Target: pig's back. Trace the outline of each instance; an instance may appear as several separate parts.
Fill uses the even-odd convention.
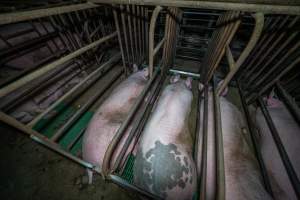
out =
[[[143,133],[137,154],[134,169],[134,178],[135,184],[149,191],[166,199],[192,199],[196,185],[196,172],[195,165],[191,157],[192,145],[188,146],[191,140],[187,125],[187,118],[189,114],[192,98],[191,92],[186,89],[173,87],[175,85],[169,85],[164,90],[155,109],[148,122]]]
[[[224,98],[221,98],[220,102],[221,106],[222,133],[223,135],[224,158],[225,176],[226,199],[261,199],[263,200],[271,198],[264,188],[262,180],[257,161],[252,150],[249,146],[247,142],[246,137],[243,132],[243,130],[246,126],[241,113],[236,106],[232,104]]]
[[[147,81],[140,78],[131,76],[129,78],[123,81],[113,90],[111,94],[101,105],[95,113],[90,122],[84,135],[83,142],[83,159],[97,166],[101,165],[107,148],[113,137],[127,116],[130,110],[138,97],[141,93]]]

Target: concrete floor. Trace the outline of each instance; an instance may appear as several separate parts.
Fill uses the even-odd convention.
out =
[[[112,200],[116,199],[120,200],[137,199],[122,189],[115,185],[110,183],[106,183],[98,176],[94,179],[94,183],[91,185],[86,185],[82,184],[83,175],[85,175],[85,169],[79,165],[51,151],[36,143],[24,135],[2,123],[0,125],[0,154],[1,158],[0,167],[0,199],[20,199],[24,200],[47,199],[73,200],[78,199],[87,199],[91,200],[95,199],[100,200]]]

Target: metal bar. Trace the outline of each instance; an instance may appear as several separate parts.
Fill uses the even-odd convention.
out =
[[[107,149],[106,150],[103,161],[102,166],[102,173],[107,176],[110,171],[110,164],[111,158],[115,149],[124,133],[128,127],[128,126],[130,122],[133,118],[136,112],[140,106],[149,90],[153,82],[158,74],[158,70],[156,70],[154,74],[148,82],[143,91],[138,98],[135,103],[133,107],[130,111],[128,115],[120,127],[117,132],[114,136]]]
[[[126,7],[128,15],[127,16],[129,31],[130,44],[131,50],[132,59],[132,63],[135,63],[136,62],[136,58],[134,53],[133,38],[132,33],[131,22],[130,7],[128,4]]]
[[[214,115],[215,121],[214,119],[215,125],[216,144],[217,156],[217,200],[224,200],[225,198],[225,175],[224,152],[223,141],[222,126],[221,115],[220,102],[220,98],[216,87],[216,83],[215,81],[213,94],[214,98]]]
[[[207,150],[208,132],[208,97],[209,99],[208,85],[204,85],[204,102],[203,127],[202,132],[203,130],[202,153],[202,159],[201,164],[202,164],[201,168],[201,172],[200,191],[200,198],[198,199],[206,199],[206,191],[207,173]]]
[[[264,23],[264,15],[261,13],[255,13],[254,16],[256,23],[250,39],[247,45],[243,51],[240,55],[238,59],[235,63],[234,66],[226,76],[224,80],[221,85],[221,86],[218,87],[218,95],[220,95],[226,87],[235,74],[246,59],[252,50],[255,46],[262,32]]]
[[[128,183],[129,182],[125,180],[118,176],[111,174],[109,175],[108,175],[107,179],[112,181],[114,183],[124,188],[132,191],[137,192],[142,195],[145,196],[146,196],[152,199],[157,199],[162,200],[162,198],[146,191],[143,189],[141,189],[133,185]]]
[[[179,70],[173,69],[169,69],[169,72],[173,74],[178,74],[183,75],[188,77],[192,77],[198,79],[200,79],[200,74],[189,72]]]
[[[153,75],[154,54],[154,39],[155,27],[156,21],[160,11],[163,9],[161,6],[157,6],[154,10],[151,17],[149,33],[149,75],[151,79]]]
[[[128,43],[127,30],[125,20],[125,13],[124,15],[125,10],[123,5],[120,5],[121,15],[122,24],[124,36],[125,45],[126,49],[126,53],[128,61],[129,66],[126,67],[129,68],[133,63],[133,59],[131,63],[130,61],[130,57]],[[124,72],[126,73],[126,77],[128,72],[128,71]]]
[[[122,57],[122,62],[125,74],[127,75],[128,74],[127,69],[124,53],[122,41],[121,36],[119,25],[118,17],[117,13],[115,9],[113,9],[113,13],[114,17],[115,25],[118,36],[119,45]]]
[[[207,9],[224,10],[229,10],[249,12],[262,12],[265,14],[283,14],[296,15],[300,15],[300,8],[299,3],[294,3],[289,5],[277,5],[273,2],[272,4],[268,3],[252,3],[248,2],[248,3],[225,2],[209,1],[205,0],[197,1],[187,0],[189,1],[177,0],[163,0],[165,1],[157,0],[146,0],[148,1],[142,0],[89,0],[94,3],[117,4],[133,4],[137,5],[160,6],[178,7],[197,8]]]
[[[300,57],[299,57],[295,60],[285,68],[272,80],[264,86],[263,87],[258,93],[257,95],[257,93],[253,93],[248,99],[249,99],[247,103],[248,104],[250,104],[258,98],[258,96],[262,94],[272,87],[276,82],[280,80],[282,76],[283,76],[296,65],[300,62]]]
[[[258,97],[258,102],[260,106],[262,112],[264,116],[269,128],[273,139],[279,152],[281,158],[285,167],[287,173],[294,189],[297,198],[300,198],[300,182],[290,160],[278,133],[273,121],[261,97]]]
[[[1,121],[19,130],[28,135],[34,140],[39,143],[40,143],[53,150],[76,162],[86,167],[87,168],[93,168],[95,167],[91,164],[86,162],[79,158],[64,150],[57,144],[51,141],[46,137],[36,131],[35,131],[28,127],[11,117],[7,115],[2,112],[0,112],[0,121]]]
[[[29,74],[10,84],[0,89],[0,97],[2,97],[8,94],[18,88],[33,80],[54,69],[60,65],[82,54],[106,41],[116,36],[118,32],[115,32],[111,34],[100,39],[95,42],[73,52],[68,55],[61,58],[37,70]]]
[[[117,54],[108,61],[100,66],[100,67],[90,74],[83,80],[75,86],[49,107],[30,122],[27,126],[32,127],[41,119],[45,117],[46,115],[48,119],[50,114],[53,118],[53,113],[50,112],[56,107],[56,106],[62,102],[66,101],[68,99],[70,101],[82,93],[87,88],[99,78],[102,74],[106,67],[110,66],[115,62],[119,60],[121,56],[120,54]]]
[[[165,42],[166,40],[165,36],[158,44],[155,48],[153,52],[153,58],[159,50]]]
[[[137,8],[137,22],[138,42],[139,54],[139,58],[142,58],[142,48],[141,33],[141,20],[140,16],[141,18],[140,11],[140,6],[135,7]],[[140,65],[140,62],[139,63]]]
[[[279,92],[283,98],[284,101],[288,107],[290,111],[293,115],[298,123],[300,124],[300,109],[298,105],[297,105],[295,101],[289,93],[288,95],[288,93],[278,81],[276,84],[276,85]]]
[[[258,81],[253,84],[256,85],[251,87],[251,91],[252,91],[264,81],[273,73],[275,72],[273,71],[280,67],[287,58],[300,47],[300,41],[298,41],[293,47],[289,48],[289,50],[284,54],[286,55],[282,56],[280,60],[276,62],[276,64],[266,73],[261,78],[257,80]],[[281,48],[280,48],[281,50],[283,49]],[[255,76],[258,77],[258,75]]]
[[[270,183],[270,179],[263,159],[262,156],[259,146],[259,143],[255,135],[255,126],[251,118],[250,113],[247,106],[245,98],[242,91],[241,85],[239,81],[237,81],[237,84],[240,97],[243,109],[247,122],[251,138],[251,139],[254,149],[255,154],[259,164],[261,174],[263,179],[264,185],[268,193],[273,197],[273,193],[272,188]]]
[[[160,79],[154,83],[156,85],[152,88],[154,89],[149,93],[149,97],[145,103],[142,107],[138,112],[138,117],[132,122],[133,126],[118,156],[117,157],[116,161],[113,166],[112,170],[112,173],[116,172],[117,169],[120,169],[120,165],[122,160],[134,137],[138,135],[138,131],[140,130],[140,133],[143,128],[151,112],[146,112],[150,110],[151,110],[153,106],[159,92],[163,84],[161,84],[162,79],[160,76]]]
[[[139,59],[138,52],[138,48],[137,33],[137,24],[136,26],[137,17],[135,11],[135,5],[132,5],[133,26],[134,39],[135,49],[136,62],[137,64]]]
[[[41,9],[36,10],[19,12],[3,14],[0,15],[0,25],[7,24],[9,24],[23,21],[27,20],[31,20],[48,16],[55,15],[81,10],[98,7],[99,5],[94,4],[90,2],[86,3],[85,3],[73,5],[63,6],[51,8]]]
[[[258,57],[259,59],[257,63],[252,68],[248,73],[247,71],[247,76],[245,76],[245,80],[246,79],[250,77],[248,86],[254,80],[257,78],[257,77],[274,59],[288,44],[298,33],[299,32],[294,32],[282,45],[281,43],[281,47],[270,57],[268,59],[263,65],[264,66],[261,66],[262,62],[267,58],[271,51],[275,49],[276,45],[280,43],[281,39],[286,35],[286,33],[282,33],[277,37],[276,38],[275,42],[273,42],[271,46],[267,46],[268,48],[264,53],[262,56]],[[296,22],[299,18],[300,17],[296,17],[288,27],[289,28],[291,28]],[[254,73],[252,72],[256,72],[257,73],[252,76],[250,76]],[[257,58],[253,58],[254,61]],[[258,72],[257,69],[257,68],[259,68]]]
[[[58,141],[69,128],[86,112],[96,101],[118,78],[122,75],[123,70],[120,70],[119,68],[119,72],[111,79],[110,83],[106,85],[104,89],[100,90],[99,90],[92,96],[88,99],[88,101],[83,104],[85,105],[81,105],[80,109],[76,111],[76,113],[69,119],[65,122],[63,126],[59,128],[51,138],[51,141],[55,141],[54,142]]]

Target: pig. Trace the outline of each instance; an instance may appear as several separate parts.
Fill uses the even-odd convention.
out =
[[[257,109],[255,113],[255,123],[258,130],[259,145],[265,165],[266,165],[267,172],[270,178],[270,182],[274,195],[274,199],[282,200],[285,199],[298,199],[294,191],[282,161],[280,155],[267,124],[267,123],[260,109]],[[273,96],[271,96],[266,99],[267,108],[276,128],[283,145],[287,153],[295,171],[299,179],[300,177],[300,159],[299,155],[300,149],[300,139],[299,135],[300,131],[300,127],[286,107],[279,99]]]
[[[97,167],[101,170],[101,168],[106,150],[114,136],[120,127],[139,96],[142,92],[147,82],[148,73],[148,69],[139,70],[135,72],[122,82],[114,89],[110,95],[97,110],[93,116],[87,128],[83,137],[82,152],[83,159]],[[127,137],[128,137],[130,128],[128,128],[118,147],[113,156],[111,163],[114,163],[116,159],[116,155],[120,152],[121,148],[125,142]],[[93,174],[91,170],[87,170],[88,174],[88,183],[91,184]]]
[[[191,85],[192,79],[188,78],[185,82],[179,76],[171,77],[171,84],[165,87],[160,97],[154,110],[149,119],[141,136],[134,165],[134,184],[151,193],[166,199],[192,199],[195,194],[197,181],[196,176],[196,168],[192,156],[193,144],[192,137],[188,125],[188,120],[191,109],[191,105],[193,97],[191,90]]]
[[[234,200],[243,199],[272,199],[264,187],[262,178],[259,170],[259,166],[253,151],[249,144],[249,138],[245,122],[242,114],[237,107],[225,98],[226,97],[220,96],[221,127],[223,139],[224,164],[225,180],[225,199],[236,199]],[[213,95],[210,90],[208,98],[208,118],[207,153],[207,168],[206,191],[206,199],[216,199],[216,186],[217,188],[216,179],[217,178],[216,171],[216,143],[214,124],[214,113]],[[201,153],[198,153],[198,160],[200,159]],[[221,94],[226,96],[226,91]],[[199,127],[204,126],[201,123]],[[198,86],[202,89],[204,87]],[[203,123],[203,121],[199,122]]]

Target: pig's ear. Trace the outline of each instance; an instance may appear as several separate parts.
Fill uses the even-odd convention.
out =
[[[138,66],[135,64],[133,64],[133,71],[134,73],[138,71]]]
[[[220,96],[224,96],[223,97],[227,95],[228,91],[228,87],[226,86],[223,90]],[[222,80],[217,84],[217,88],[219,88],[222,84],[224,80]]]
[[[185,85],[188,87],[186,88],[192,89],[192,80],[194,80],[190,77],[188,77],[185,82]]]
[[[178,74],[173,76],[170,78],[170,83],[175,83],[179,81],[180,79],[180,75]]]

